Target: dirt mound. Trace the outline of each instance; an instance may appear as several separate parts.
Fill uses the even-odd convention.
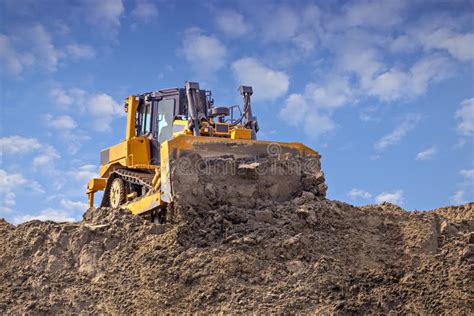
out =
[[[407,212],[392,204],[371,205],[358,208],[341,202],[320,199],[310,192],[303,192],[299,197],[283,203],[257,202],[250,210],[224,205],[207,210],[177,204],[169,214],[169,223],[162,225],[152,224],[123,210],[101,209],[86,212],[83,222],[63,223],[33,221],[16,226],[0,220],[0,313],[90,313],[123,314],[147,312],[177,313],[181,312],[330,313],[365,313],[470,314],[473,306],[472,265],[474,261],[474,203],[424,212]]]

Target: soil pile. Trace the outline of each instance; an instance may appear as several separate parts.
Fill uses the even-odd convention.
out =
[[[307,191],[287,202],[254,201],[252,207],[238,208],[227,205],[204,209],[178,204],[168,214],[169,222],[163,225],[153,224],[124,210],[102,208],[88,211],[80,223],[65,223],[33,221],[16,226],[0,220],[0,313],[49,313],[102,313],[106,314],[203,312],[208,313],[228,312],[283,313],[363,313],[470,314],[473,306],[474,220],[474,203],[424,212],[407,212],[395,205],[387,204],[356,207],[341,202],[322,199]]]

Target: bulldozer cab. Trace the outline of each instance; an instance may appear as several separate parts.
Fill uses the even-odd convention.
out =
[[[183,132],[189,122],[193,123],[190,113],[196,113],[196,117],[200,119],[207,119],[207,113],[212,103],[211,95],[210,91],[201,90],[195,87],[193,98],[192,110],[190,112],[189,99],[186,89],[181,88],[163,89],[158,91],[135,96],[138,103],[135,118],[135,135],[139,137],[145,137],[149,139],[150,143],[150,147],[151,161],[153,165],[160,165],[160,145],[173,138],[174,133]]]
[[[192,109],[190,109],[189,98],[186,94],[186,90],[182,88],[175,88],[161,90],[136,96],[138,100],[138,107],[136,113],[136,136],[150,136],[160,142],[166,141],[172,137],[173,123],[176,120],[187,120],[192,118],[194,115],[200,119],[207,119],[209,110],[212,105],[211,91],[197,90],[194,95]]]

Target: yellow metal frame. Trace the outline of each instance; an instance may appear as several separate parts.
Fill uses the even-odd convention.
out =
[[[252,131],[249,129],[241,129],[233,128],[230,133],[231,139],[251,139]]]
[[[215,137],[204,137],[188,135],[178,135],[178,136],[162,144],[161,154],[168,154],[163,152],[163,146],[166,144],[168,148],[166,151],[169,152],[169,148],[176,148],[181,150],[185,149],[187,150],[194,149],[198,143],[217,144],[224,144],[229,142],[242,144],[251,146],[255,144],[260,145],[270,145],[279,146],[282,148],[290,148],[295,150],[301,155],[315,155],[319,157],[319,153],[316,151],[299,142],[281,142],[265,141],[246,139],[234,139]]]
[[[150,168],[156,168],[156,166],[151,165],[150,140],[145,137],[134,137],[124,141],[107,149],[109,158],[107,163],[99,167],[99,173],[101,177],[107,177],[115,168],[120,166],[132,168],[142,168],[145,166],[150,166]]]
[[[88,196],[88,201],[89,207],[93,207],[94,203],[94,193],[100,190],[104,190],[106,186],[107,179],[105,178],[93,178],[88,182],[87,186],[86,193]]]
[[[123,207],[129,210],[134,214],[140,214],[145,213],[162,205],[161,196],[161,195],[159,191],[157,192],[147,196],[145,196],[136,201],[124,204]]]

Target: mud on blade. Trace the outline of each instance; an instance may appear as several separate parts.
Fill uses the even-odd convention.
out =
[[[252,206],[259,200],[285,201],[297,195],[302,191],[310,191],[319,197],[324,198],[327,190],[320,164],[320,154],[299,143],[282,143],[248,140],[206,139],[190,136],[170,141],[167,149],[170,168],[163,173],[166,178],[162,187],[162,196],[169,196],[171,201],[188,204],[200,208],[208,208],[221,204],[228,204],[240,207]]]

